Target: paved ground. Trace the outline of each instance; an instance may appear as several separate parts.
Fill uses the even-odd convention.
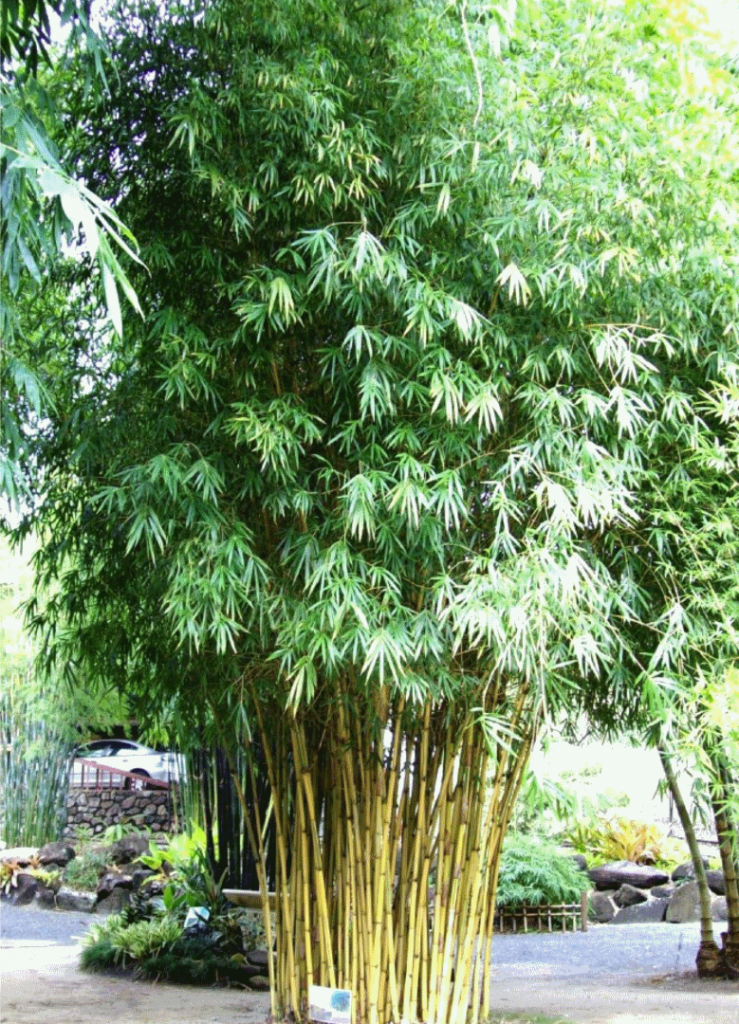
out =
[[[699,924],[691,923],[682,925],[660,924],[604,925],[591,927],[587,932],[518,935],[502,934],[494,937],[493,960],[502,977],[531,977],[554,976],[562,978],[646,977],[678,973],[693,969],[699,940]]]
[[[559,934],[496,935],[494,943],[495,976],[516,978],[556,976],[561,978],[598,977],[644,977],[679,973],[693,969],[699,937],[698,923],[681,925],[653,924],[591,927],[587,933]],[[47,945],[74,946],[77,941],[98,918],[89,914],[41,910],[35,907],[19,908],[3,905],[0,911],[0,945],[3,949],[42,947]]]
[[[644,924],[594,927],[586,933],[496,936],[494,948],[493,1006],[502,1013],[543,1014],[580,1024],[739,1024],[739,983],[697,981],[693,968],[698,939],[698,925]],[[195,989],[133,982],[126,977],[88,975],[76,970],[77,940],[95,920],[94,916],[4,906],[0,911],[0,971],[2,975],[1,1024],[229,1024],[263,1024],[269,1013],[269,997],[235,990]]]

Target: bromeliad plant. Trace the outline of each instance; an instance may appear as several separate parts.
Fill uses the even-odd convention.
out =
[[[655,824],[622,817],[604,817],[588,822],[577,823],[566,831],[566,837],[576,851],[585,855],[594,863],[617,860],[627,860],[641,864],[654,864],[673,867],[689,855],[685,845],[669,838]]]

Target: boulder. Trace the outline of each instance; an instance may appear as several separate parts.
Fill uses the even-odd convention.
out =
[[[700,904],[698,883],[694,881],[688,881],[679,887],[669,901],[665,918],[668,923],[682,923],[700,920]]]
[[[94,907],[94,913],[99,914],[118,913],[130,904],[130,891],[118,888],[106,896],[98,900]]]
[[[268,966],[270,956],[267,950],[263,949],[249,951],[246,955],[247,962],[254,967],[265,968]]]
[[[110,895],[117,889],[126,890],[130,891],[133,887],[133,875],[115,871],[108,871],[103,874],[98,881],[97,890],[97,900],[101,900]]]
[[[56,896],[56,903],[57,909],[88,913],[93,911],[96,900],[96,894],[89,892],[84,892],[73,890],[62,886]]]
[[[112,844],[109,851],[110,860],[115,864],[121,865],[130,863],[136,860],[141,856],[149,853],[150,845],[150,839],[139,835],[133,835],[124,837]]]
[[[41,907],[45,909],[56,909],[56,891],[52,888],[39,884],[36,891],[35,902]]]
[[[38,887],[38,881],[35,876],[25,872],[16,874],[14,880],[15,884],[11,888],[7,897],[7,902],[12,905],[17,906],[24,906],[32,903],[36,894]]]
[[[624,884],[613,894],[613,900],[618,907],[622,908],[647,902],[648,896],[646,892],[632,885]]]
[[[668,899],[673,895],[676,890],[676,886],[671,885],[654,886],[650,891],[650,896],[654,898]]]
[[[692,861],[688,861],[677,866],[673,871],[671,875],[672,881],[676,881],[691,880],[695,879],[695,869]],[[708,869],[708,861],[703,857],[703,864],[704,868]]]
[[[45,866],[52,865],[63,867],[67,865],[76,856],[74,848],[68,843],[62,842],[53,842],[47,844],[40,849],[38,853],[38,859],[41,865]]]
[[[270,987],[270,983],[268,978],[262,975],[257,975],[250,978],[248,983],[250,988],[257,991],[269,991]]]
[[[665,899],[652,899],[645,902],[625,907],[619,911],[610,923],[615,924],[630,924],[663,922],[669,901]]]
[[[724,922],[728,920],[728,913],[727,900],[725,896],[715,896],[711,902],[711,912],[712,920]]]
[[[136,868],[132,873],[132,885],[133,889],[139,889],[150,878],[157,874],[151,869],[141,867],[143,868]]]
[[[725,895],[726,891],[725,886],[725,879],[722,871],[716,870],[706,870],[706,877],[709,889],[716,895]]]
[[[601,923],[606,923],[610,921],[614,918],[616,911],[613,903],[609,897],[603,893],[598,892],[594,892],[589,895],[589,917],[596,922]]]
[[[168,883],[157,876],[146,881],[140,886],[139,890],[143,899],[156,899],[162,896]]]
[[[639,888],[650,889],[654,886],[665,884],[669,881],[669,877],[665,872],[653,867],[636,864],[630,861],[624,860],[606,864],[588,871],[589,878],[598,890],[617,889],[626,884]]]
[[[584,872],[587,871],[587,860],[585,856],[581,854],[571,854],[570,856],[572,861],[574,862],[578,869]]]

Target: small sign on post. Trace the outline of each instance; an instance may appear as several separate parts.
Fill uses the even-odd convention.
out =
[[[309,990],[309,1018],[318,1024],[351,1024],[351,1008],[352,994],[350,990],[342,989],[334,989],[322,986],[310,985]]]

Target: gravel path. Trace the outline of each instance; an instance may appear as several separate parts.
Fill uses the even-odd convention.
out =
[[[700,935],[699,924],[695,922],[686,924],[648,923],[624,925],[603,925],[590,927],[588,931],[563,934],[496,935],[493,946],[493,964],[500,976],[576,978],[586,976],[591,979],[613,977],[637,978],[679,973],[694,969]]]
[[[33,905],[20,908],[3,903],[0,906],[0,947],[18,945],[24,942],[41,943],[55,945],[73,945],[93,924],[103,919],[93,914],[46,910]]]
[[[586,933],[496,935],[492,952],[497,977],[544,977],[575,978],[586,975],[590,978],[616,976],[641,977],[679,973],[694,968],[699,938],[699,924],[692,923],[683,925],[661,924],[604,925],[591,927]],[[28,945],[53,945],[72,946],[100,917],[89,914],[43,910],[35,907],[21,908],[4,905],[0,909],[0,947],[16,948]]]
[[[626,926],[596,926],[586,933],[497,935],[493,952],[492,1006],[495,1013],[530,1019],[542,1014],[565,1024],[734,1024],[739,1021],[739,982],[699,982],[693,969],[698,940],[698,925],[635,924]],[[210,989],[138,983],[125,976],[85,974],[77,969],[78,940],[99,917],[92,915],[3,906],[0,910],[0,971],[3,991],[0,1024],[96,1024],[113,1020],[121,1024],[264,1024],[269,1015],[269,995],[233,989]]]

